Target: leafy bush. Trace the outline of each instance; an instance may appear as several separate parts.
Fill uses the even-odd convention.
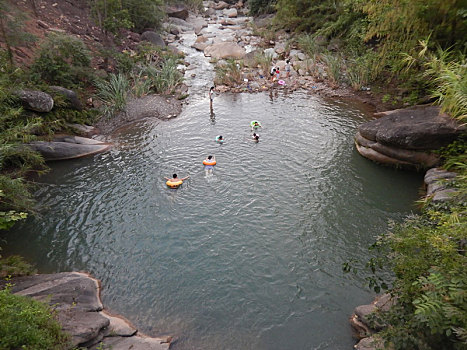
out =
[[[4,278],[8,276],[18,276],[29,275],[33,274],[37,272],[32,265],[28,263],[20,256],[14,255],[4,258],[0,254],[0,278]]]
[[[381,312],[374,316],[375,320],[386,327],[380,334],[390,348],[395,350],[412,349],[434,350],[465,349],[467,342],[467,269],[466,247],[467,243],[467,166],[465,162],[454,161],[451,169],[459,172],[453,187],[457,187],[457,192],[450,202],[432,203],[427,199],[420,215],[409,217],[403,223],[393,226],[389,233],[379,238],[372,248],[375,255],[366,265],[373,271],[367,278],[369,285],[378,291],[391,282],[392,286],[389,290],[396,303],[388,312]],[[465,141],[462,153],[459,145],[446,148],[443,158],[459,159],[459,154],[465,154]],[[392,280],[379,274],[380,267],[384,271],[388,268],[393,269],[394,275]],[[349,265],[344,264],[345,271],[353,270]]]
[[[38,80],[42,80],[52,85],[60,85],[66,87],[71,87],[75,84],[88,80],[89,76],[89,70],[91,59],[90,53],[82,41],[76,38],[67,35],[51,33],[41,47],[38,58],[36,59],[31,67],[31,72]]]
[[[0,291],[0,349],[4,350],[15,349],[41,350],[45,349],[52,350],[59,350],[70,348],[69,336],[62,332],[61,327],[50,308],[46,305],[28,297],[12,294],[9,287]]]
[[[243,78],[241,68],[239,64],[233,59],[228,59],[225,64],[216,66],[215,70],[216,72],[216,76],[214,80],[215,84],[222,84],[230,86],[235,87],[243,83]]]
[[[249,0],[248,2],[250,10],[250,14],[254,16],[257,15],[265,14],[274,12],[274,7],[276,3],[276,0]]]

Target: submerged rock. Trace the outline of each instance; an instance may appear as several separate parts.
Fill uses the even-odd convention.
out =
[[[444,113],[441,113],[439,107],[431,106],[418,106],[374,114],[379,118],[359,126],[355,139],[357,149],[361,155],[379,163],[413,169],[428,168],[435,166],[439,163],[439,157],[432,152],[452,142],[465,132],[465,127]]]

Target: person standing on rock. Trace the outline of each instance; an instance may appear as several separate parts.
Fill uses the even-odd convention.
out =
[[[212,86],[209,91],[210,107],[212,113],[213,108],[213,104],[214,92],[215,87],[213,86]]]
[[[290,59],[287,59],[286,62],[285,70],[286,72],[286,78],[289,78],[291,70]]]

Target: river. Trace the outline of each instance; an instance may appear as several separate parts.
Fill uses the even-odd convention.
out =
[[[178,338],[172,349],[351,349],[354,344],[348,319],[354,307],[371,301],[373,295],[364,288],[364,281],[358,276],[342,274],[342,263],[354,259],[365,261],[368,247],[378,234],[385,232],[389,218],[398,221],[412,211],[422,180],[421,174],[398,171],[379,166],[361,157],[354,148],[353,137],[357,126],[369,118],[357,105],[327,100],[300,91],[288,96],[284,91],[253,94],[221,94],[214,98],[214,115],[210,114],[206,90],[193,95],[180,116],[168,121],[145,121],[114,135],[115,146],[110,152],[89,158],[51,163],[52,171],[39,179],[40,186],[36,193],[41,214],[17,225],[6,236],[4,255],[15,253],[23,255],[43,272],[87,270],[103,281],[102,300],[107,307],[126,316],[144,332],[155,335],[170,334]],[[192,176],[178,189],[168,189],[163,178],[174,173]],[[218,163],[212,176],[205,177],[202,161],[209,154],[215,155]],[[249,122],[261,120],[260,143],[252,142]],[[213,141],[220,133],[227,141],[221,145]]]

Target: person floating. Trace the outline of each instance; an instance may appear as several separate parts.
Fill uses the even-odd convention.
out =
[[[203,161],[203,165],[205,166],[205,175],[212,174],[214,166],[217,164],[215,157],[210,155]]]
[[[250,124],[251,129],[253,130],[257,129],[261,127],[261,124],[257,121],[251,121]]]
[[[224,139],[222,135],[218,135],[218,137],[217,135],[215,141],[221,144],[224,143],[225,140]]]
[[[166,185],[171,188],[178,188],[183,182],[185,180],[189,178],[189,176],[183,178],[179,178],[176,176],[178,175],[174,173],[172,177],[172,178],[163,177],[168,181],[166,181]]]
[[[253,141],[258,142],[259,142],[259,134],[253,133],[252,137]]]

